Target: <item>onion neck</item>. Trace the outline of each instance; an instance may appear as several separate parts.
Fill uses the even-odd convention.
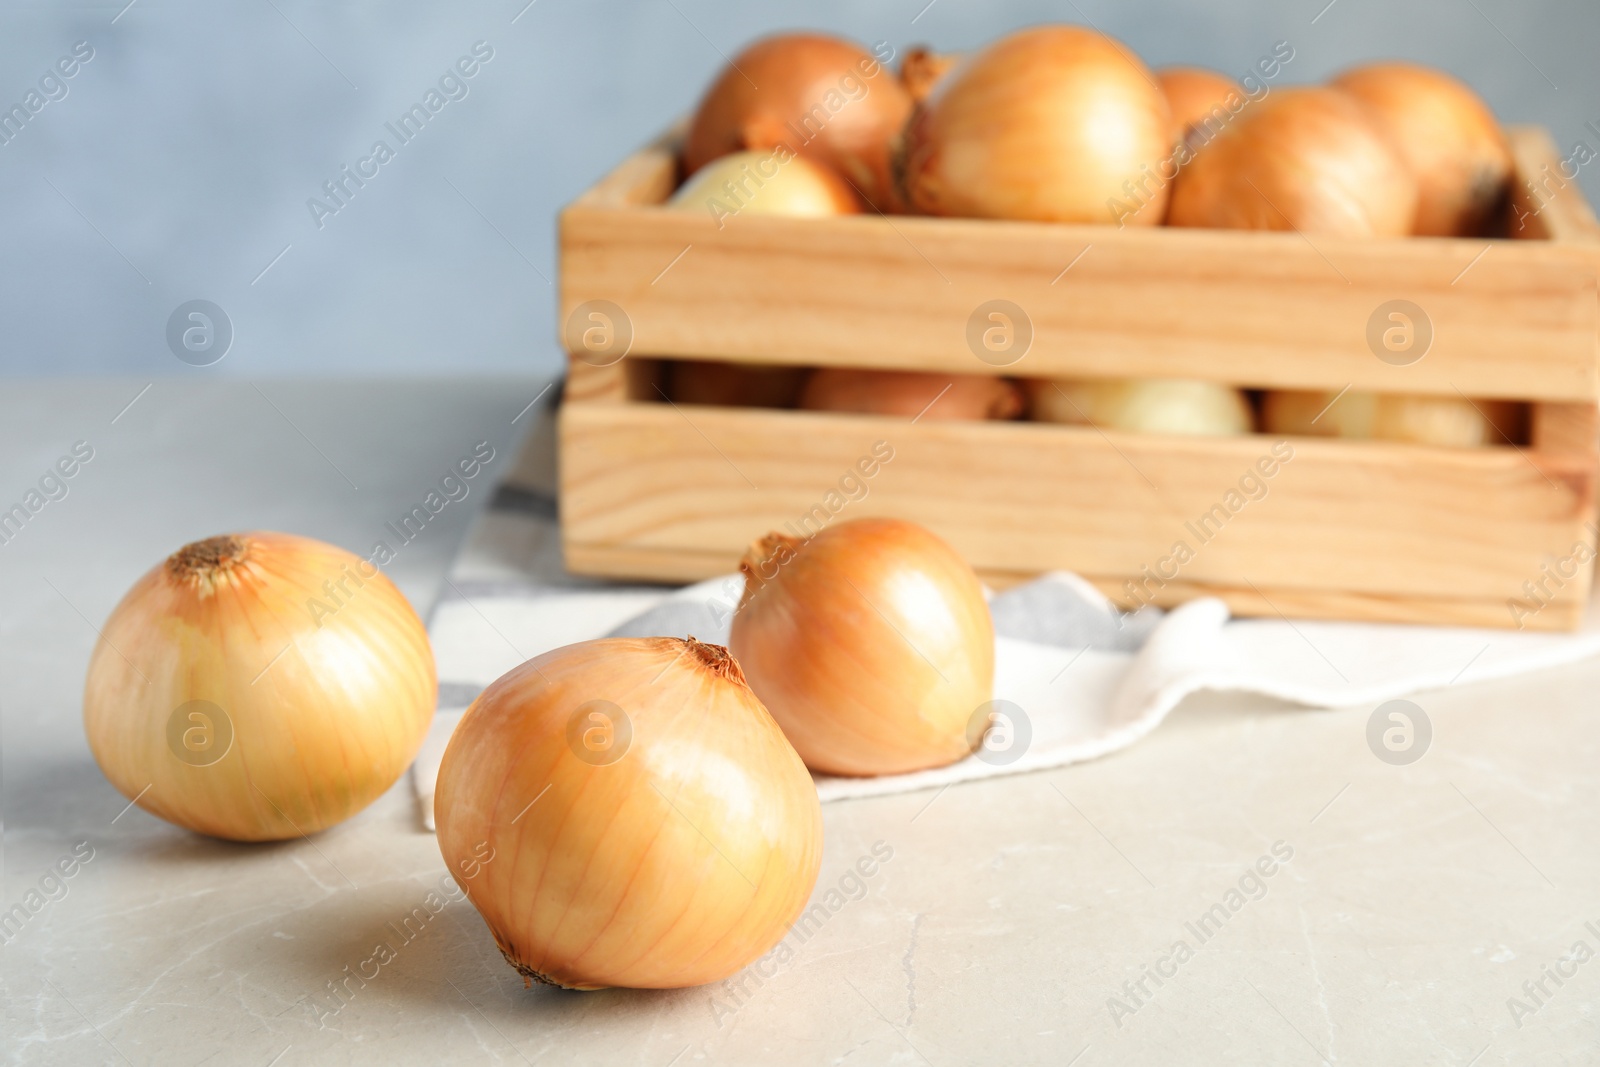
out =
[[[740,611],[747,606],[765,586],[776,578],[781,568],[793,559],[804,543],[801,539],[772,531],[751,544],[740,563],[740,571],[746,583],[738,607]]]
[[[720,679],[734,683],[745,688],[750,688],[741,667],[726,647],[699,641],[690,635],[685,642],[687,656],[699,666]]]
[[[237,535],[223,535],[191,543],[184,546],[168,558],[165,565],[168,576],[177,583],[196,589],[202,598],[213,594],[219,585],[232,584],[234,570],[243,564],[249,556],[249,541]]]

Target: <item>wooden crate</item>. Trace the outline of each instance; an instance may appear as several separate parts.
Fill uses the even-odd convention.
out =
[[[1600,275],[1600,227],[1574,184],[1560,179],[1555,147],[1543,130],[1512,132],[1519,173],[1510,239],[1331,240],[1286,233],[1095,227],[913,217],[733,218],[720,227],[709,213],[661,210],[678,177],[671,137],[634,156],[565,210],[561,218],[561,314],[571,367],[561,421],[561,519],[568,566],[579,573],[689,581],[730,571],[753,537],[833,510],[829,491],[881,440],[894,454],[836,519],[888,513],[923,523],[947,538],[991,582],[1005,585],[1053,568],[1077,571],[1124,605],[1220,595],[1236,613],[1565,629],[1578,625],[1592,578],[1600,368],[1595,279]],[[1527,444],[1473,450],[1291,437],[1293,457],[1266,480],[1267,494],[1232,513],[1228,493],[1278,441],[1277,437],[1183,438],[1034,423],[961,423],[667,404],[658,387],[660,360],[676,357],[1034,377],[1190,377],[1253,387],[1346,389],[1512,399],[1532,403]],[[996,366],[975,356],[967,337],[975,309],[993,299],[1014,302],[1032,323],[1032,343],[1019,362]],[[1402,366],[1376,358],[1366,335],[1377,308],[1399,298],[1423,308],[1434,334],[1425,358]],[[1208,541],[1194,520],[1225,505]],[[1192,557],[1173,567],[1176,543],[1187,543]],[[591,322],[618,332],[582,335]]]

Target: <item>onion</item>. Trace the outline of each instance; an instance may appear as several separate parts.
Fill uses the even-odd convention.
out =
[[[115,608],[91,657],[84,699],[85,728],[92,753],[112,785],[147,810],[172,823],[215,837],[244,841],[289,839],[334,825],[364,808],[394,783],[417,754],[432,717],[438,688],[427,632],[404,596],[374,564],[326,543],[280,533],[255,532],[209,538],[186,546],[142,577]]]
[[[891,143],[906,121],[913,104],[905,88],[873,55],[852,43],[833,37],[811,34],[786,34],[760,40],[739,54],[712,85],[693,118],[683,148],[683,167],[691,174],[723,155],[743,150],[769,150],[781,145],[843,174],[875,208],[887,211],[894,207],[890,169]]]
[[[1171,124],[1166,99],[1143,64],[1116,40],[1086,29],[1046,25],[1012,34],[967,60],[945,77],[906,127],[900,173],[908,204],[927,214],[1066,222],[1156,225],[1160,222],[1169,191],[1159,165],[1171,152]]]
[[[751,364],[685,360],[670,363],[669,395],[678,403],[729,406],[787,408],[794,406],[808,372],[803,368]]]
[[[901,65],[900,78],[915,103],[920,103],[928,97],[941,79],[965,57],[959,53],[936,53],[927,47],[913,47],[907,51]]]
[[[726,220],[740,214],[822,217],[861,212],[862,202],[842,179],[830,170],[780,148],[772,151],[743,152],[721,157],[689,178],[664,205],[675,210],[706,210],[722,227]]]
[[[1203,68],[1185,67],[1172,67],[1157,71],[1155,77],[1167,100],[1171,114],[1173,143],[1189,141],[1191,129],[1195,129],[1196,139],[1203,142],[1214,136],[1243,106],[1244,94],[1238,83],[1223,74]],[[1237,103],[1229,107],[1230,97]]]
[[[1312,236],[1359,237],[1403,236],[1410,233],[1416,212],[1417,186],[1401,159],[1355,99],[1336,90],[1308,86],[1279,89],[1243,111],[1183,167],[1174,183],[1168,223],[1177,226],[1299,231]]]
[[[862,776],[908,772],[947,764],[968,755],[977,739],[968,730],[992,696],[995,634],[982,588],[971,568],[949,545],[919,525],[891,519],[861,519],[827,527],[806,542],[774,532],[753,544],[740,565],[747,584],[731,626],[730,645],[756,691],[809,767],[825,773]]]
[[[954,420],[1012,419],[1020,415],[1023,405],[1021,393],[1012,381],[991,376],[835,368],[817,369],[802,390],[799,403],[801,409]]]
[[[1263,429],[1267,433],[1364,439],[1375,439],[1454,447],[1476,447],[1497,444],[1520,437],[1522,406],[1502,401],[1471,401],[1460,397],[1371,393],[1351,390],[1342,395],[1329,391],[1272,391],[1265,394],[1262,413]]]
[[[467,711],[441,760],[435,806],[439,845],[450,870],[469,874],[463,883],[509,963],[527,979],[583,990],[613,986],[668,988],[701,984],[727,977],[763,955],[781,939],[806,903],[818,875],[822,844],[821,812],[814,782],[725,649],[690,639],[598,639],[556,649],[516,667],[487,688]]]
[[[1252,425],[1252,412],[1240,389],[1208,381],[1167,379],[1116,379],[1084,381],[1028,381],[1032,418],[1041,421],[1095,426],[1104,429],[1163,434],[1220,436],[1250,433]]]
[[[1404,63],[1379,63],[1351,69],[1334,80],[1332,85],[1358,99],[1397,150],[1418,184],[1420,197],[1413,232],[1420,235],[1469,236],[1483,233],[1508,192],[1513,164],[1506,136],[1490,109],[1469,87],[1444,72]]]

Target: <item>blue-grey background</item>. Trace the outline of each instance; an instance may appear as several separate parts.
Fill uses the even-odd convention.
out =
[[[556,369],[554,223],[559,208],[630,151],[688,109],[727,56],[758,35],[781,28],[817,27],[871,41],[965,49],[1015,27],[1046,20],[1090,23],[1125,40],[1153,66],[1184,61],[1242,73],[1279,38],[1297,49],[1286,81],[1316,81],[1357,60],[1397,56],[1439,65],[1470,81],[1507,122],[1547,124],[1566,150],[1581,138],[1600,151],[1600,67],[1600,5],[1591,0],[1073,0],[902,0],[735,3],[730,0],[574,0],[361,4],[282,0],[118,0],[102,5],[8,2],[0,12],[0,107],[10,109],[81,39],[95,55],[0,153],[0,375],[231,376],[534,373]],[[494,57],[349,203],[319,229],[306,204],[345,163],[353,166],[385,129],[480,40]],[[176,360],[165,343],[166,319],[180,303],[199,298],[220,304],[235,325],[233,346],[221,363],[198,369]],[[1580,175],[1591,198],[1600,193],[1600,163]]]

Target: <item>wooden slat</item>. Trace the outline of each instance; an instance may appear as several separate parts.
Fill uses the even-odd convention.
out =
[[[1298,235],[1193,231],[1139,232],[960,220],[735,218],[720,232],[708,217],[640,208],[599,211],[573,207],[563,217],[563,318],[584,300],[611,299],[629,314],[638,354],[1042,376],[1194,376],[1255,386],[1358,389],[1541,399],[1577,399],[1597,396],[1593,351],[1596,326],[1594,269],[1556,256],[1544,242],[1418,239],[1402,242],[1320,242],[1316,249]],[[1019,363],[999,369],[979,360],[966,345],[968,319],[980,303],[1006,299],[1025,309],[1035,331],[1031,349]],[[1367,322],[1381,305],[1397,298],[1421,306],[1434,325],[1433,347],[1421,361],[1401,368],[1380,361],[1367,345]],[[1090,251],[1054,286],[1051,281],[1087,246]]]
[[[658,390],[664,385],[665,367],[657,360],[629,358],[603,366],[591,365],[578,356],[569,356],[565,402],[612,403],[641,400],[654,402],[662,399],[664,393]]]
[[[1556,143],[1546,130],[1535,127],[1518,127],[1509,131],[1517,178],[1512,190],[1511,236],[1581,245],[1600,245],[1600,226],[1575,177],[1568,178],[1561,170],[1562,158]]]
[[[619,364],[608,366],[592,366],[575,357],[569,357],[567,378],[563,400],[564,404],[581,403],[621,403],[628,399],[626,368]]]
[[[1354,611],[1364,599],[1505,602],[1551,558],[1565,556],[1583,533],[1595,497],[1593,457],[1511,449],[1453,450],[1370,442],[1293,440],[1293,458],[1266,481],[1267,495],[1201,532],[1193,524],[1228,495],[1277,442],[1267,437],[1204,439],[1100,433],[1096,430],[1029,424],[907,422],[864,417],[639,404],[579,405],[562,411],[563,529],[571,567],[615,574],[630,559],[651,577],[690,578],[723,571],[753,538],[810,513],[879,439],[890,443],[896,456],[869,482],[865,498],[840,508],[840,517],[889,514],[923,523],[949,539],[979,570],[1025,574],[1064,568],[1105,580],[1136,578],[1185,542],[1194,553],[1171,582],[1297,594],[1347,596]],[[1558,603],[1580,602],[1587,588],[1587,576],[1559,592]]]
[[[1547,452],[1580,454],[1589,453],[1600,453],[1600,409],[1593,403],[1560,404],[1545,403],[1534,405],[1530,430],[1530,440],[1534,449]]]
[[[666,199],[674,189],[678,175],[677,151],[681,136],[681,123],[642,150],[627,158],[575,201],[576,205],[599,208],[658,205]]]
[[[721,226],[706,214],[639,206],[663,195],[670,153],[659,145],[627,164],[561,217],[562,317],[587,300],[611,299],[630,316],[637,355],[1055,376],[1182,376],[1274,387],[1339,388],[1569,400],[1600,396],[1595,357],[1597,258],[1588,246],[1553,241],[1440,239],[1340,241],[1282,233],[1093,227],[914,217],[807,219],[738,215]],[[1034,327],[1032,347],[1020,363],[1000,368],[980,361],[967,346],[967,322],[981,302],[1007,299],[1023,307]],[[1435,339],[1426,357],[1406,367],[1383,363],[1368,348],[1367,325],[1380,305],[1398,298],[1420,305],[1432,323]]]

